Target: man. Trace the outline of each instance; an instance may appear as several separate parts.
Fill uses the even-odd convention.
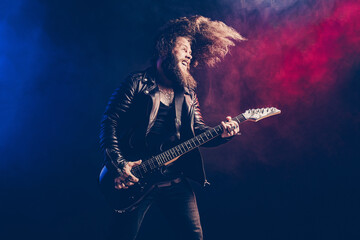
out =
[[[212,66],[227,54],[229,46],[234,45],[234,41],[245,40],[235,30],[218,21],[213,21],[201,16],[195,16],[188,18],[182,18],[171,21],[161,30],[156,41],[155,54],[152,66],[146,70],[130,75],[114,93],[107,107],[102,121],[100,138],[101,146],[105,156],[105,165],[109,171],[118,172],[113,182],[115,188],[119,190],[130,188],[140,180],[132,174],[131,169],[141,163],[141,159],[160,153],[176,143],[180,143],[197,135],[209,129],[203,122],[195,92],[196,82],[190,72],[190,67],[205,64]],[[151,193],[147,195],[134,210],[123,213],[114,213],[111,229],[111,237],[121,239],[135,239],[145,214],[151,205],[157,204],[183,239],[202,239],[202,231],[195,196],[187,180],[190,178],[205,185],[207,183],[200,152],[196,148],[179,159],[166,167],[162,168],[160,176]],[[239,125],[228,116],[222,124],[223,130],[222,135],[203,145],[211,147],[224,143],[239,132]]]

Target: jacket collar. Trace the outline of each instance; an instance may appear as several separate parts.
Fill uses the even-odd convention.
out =
[[[158,88],[156,80],[156,70],[155,66],[152,66],[146,69],[142,79],[142,81],[144,84],[148,84],[150,85],[148,91],[150,92],[154,91],[158,91]],[[188,87],[184,87],[184,93],[188,95],[191,95],[191,92],[189,88]]]

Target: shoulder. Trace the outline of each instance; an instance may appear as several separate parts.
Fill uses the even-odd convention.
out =
[[[133,72],[131,73],[127,76],[125,81],[130,81],[134,83],[139,83],[146,84],[146,83],[155,81],[155,70],[152,68],[154,67],[150,67],[146,69],[145,70]]]
[[[118,88],[116,89],[117,91],[122,89],[126,90],[127,89],[135,93],[143,90],[149,88],[155,81],[154,77],[152,76],[154,75],[149,68],[142,71],[140,71],[132,72],[125,77],[121,82]]]
[[[155,83],[155,73],[149,68],[142,71],[138,71],[130,73],[120,84],[118,88],[116,89],[115,93],[123,92],[127,92],[127,93],[132,95],[136,95],[143,92],[146,94],[152,90],[156,84]]]
[[[186,86],[185,91],[185,95],[188,95],[192,100],[196,100],[197,99],[197,95],[195,89],[193,88],[187,88]]]

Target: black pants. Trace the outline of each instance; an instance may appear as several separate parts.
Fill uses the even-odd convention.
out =
[[[126,240],[135,240],[145,215],[152,204],[157,204],[165,215],[169,221],[169,223],[175,227],[176,231],[173,235],[181,236],[185,240],[202,240],[203,238],[198,209],[196,201],[195,195],[190,185],[185,179],[180,182],[166,187],[155,188],[142,202],[138,208],[129,213],[124,213],[120,214],[114,212],[109,231],[109,239]]]

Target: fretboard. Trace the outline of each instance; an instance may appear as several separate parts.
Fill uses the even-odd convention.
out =
[[[147,173],[155,170],[163,166],[167,163],[171,161],[198,147],[215,138],[223,133],[223,128],[221,124],[220,124],[215,127],[208,130],[180,144],[161,153],[147,160],[142,162],[140,165],[133,167],[132,172],[135,176],[140,177],[144,176]],[[246,121],[246,118],[241,114],[236,117],[231,119],[236,120],[239,124],[242,122]]]

